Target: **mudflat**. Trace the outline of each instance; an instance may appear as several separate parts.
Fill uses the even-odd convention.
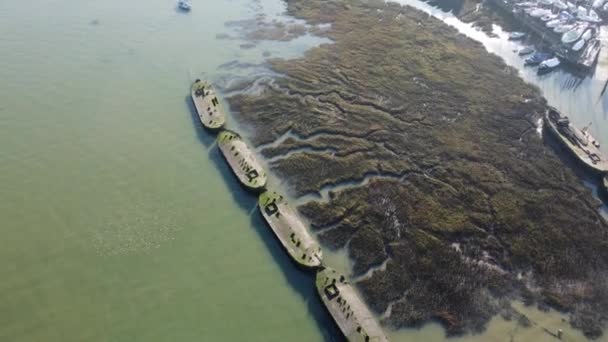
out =
[[[382,1],[353,1],[289,0],[288,13],[312,24],[329,24],[317,33],[334,41],[308,51],[303,58],[291,60],[271,59],[271,68],[281,75],[255,95],[239,94],[228,99],[237,120],[251,129],[251,140],[269,159],[272,170],[290,184],[296,197],[313,198],[298,208],[311,222],[324,246],[331,249],[346,248],[354,261],[353,276],[365,275],[356,283],[372,310],[384,316],[383,324],[394,327],[415,326],[430,320],[440,320],[451,334],[481,331],[494,315],[514,316],[526,322],[509,304],[512,299],[569,312],[572,326],[582,329],[588,337],[600,337],[608,316],[608,226],[597,212],[598,203],[535,128],[547,105],[537,89],[521,80],[499,57],[487,53],[484,48],[441,22],[414,9]]]

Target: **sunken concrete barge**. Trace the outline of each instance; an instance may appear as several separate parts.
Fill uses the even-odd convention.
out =
[[[219,101],[219,100],[212,85],[207,82],[198,79],[191,85],[191,97],[196,109],[199,119],[204,127],[210,130],[218,130],[224,126],[225,122],[225,112]]]
[[[238,133],[228,130],[223,130],[218,134],[217,141],[218,146],[234,173],[242,184],[247,189],[255,192],[263,190],[266,184],[267,176],[264,169],[248,146]]]
[[[272,191],[266,191],[260,195],[258,203],[260,211],[270,227],[278,238],[291,257],[298,265],[309,268],[320,267],[322,260],[322,248],[310,232],[301,219],[287,202],[284,196]]]

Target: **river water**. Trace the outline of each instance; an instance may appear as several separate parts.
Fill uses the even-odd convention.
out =
[[[233,341],[338,341],[341,337],[317,298],[312,275],[294,267],[256,211],[256,198],[241,190],[218,153],[211,136],[202,130],[193,115],[187,97],[190,82],[204,72],[212,79],[221,77],[220,65],[235,60],[246,63],[261,63],[266,56],[291,58],[324,41],[307,35],[289,42],[264,42],[245,49],[241,39],[217,39],[217,34],[239,35],[228,22],[252,19],[260,15],[281,19],[284,6],[280,0],[194,1],[194,9],[189,15],[176,11],[173,0],[124,1],[42,0],[34,2],[0,1],[0,79],[4,80],[0,93],[0,211],[2,233],[0,251],[0,341]],[[513,333],[536,340],[548,337],[538,326],[565,326],[567,336],[577,336],[558,315],[531,312],[537,327],[524,330],[497,317],[488,332],[472,339],[503,340]],[[390,334],[395,341],[444,340],[442,329],[431,323],[420,330],[403,330]],[[327,253],[331,264],[342,268],[349,267],[343,256]],[[588,117],[579,117],[576,122],[587,122]]]

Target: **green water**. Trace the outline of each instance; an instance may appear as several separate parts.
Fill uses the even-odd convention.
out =
[[[311,275],[294,268],[255,210],[256,199],[242,191],[222,161],[212,139],[193,118],[186,101],[190,79],[202,71],[214,75],[218,65],[234,59],[258,63],[267,49],[275,56],[296,56],[312,44],[307,39],[286,43],[266,43],[249,50],[240,49],[241,40],[216,40],[216,34],[228,32],[225,21],[251,18],[260,13],[275,14],[282,9],[281,1],[195,1],[192,14],[177,13],[173,0],[123,1],[42,0],[31,2],[0,1],[0,191],[1,240],[0,251],[0,341],[316,341],[336,336],[333,326],[322,323],[328,319],[316,299]]]
[[[258,64],[266,51],[274,57],[294,57],[322,41],[307,37],[285,43],[265,42],[252,49],[241,49],[242,40],[216,39],[218,33],[237,34],[224,23],[265,14],[273,18],[284,9],[280,0],[194,1],[194,10],[188,14],[176,12],[173,0],[125,1],[40,0],[33,2],[0,1],[0,188],[0,341],[22,342],[27,341],[323,341],[340,340],[340,336],[316,296],[312,274],[295,268],[256,211],[256,199],[241,189],[220,156],[211,136],[202,130],[187,101],[190,81],[204,72],[212,79],[222,76],[221,64],[235,60]],[[512,334],[519,340],[547,340],[547,335],[537,328],[525,330],[498,318],[492,321],[489,331],[473,340],[508,340]],[[445,332],[434,323],[419,329],[388,332],[394,341],[443,341]],[[531,317],[543,327],[564,327],[566,335],[580,339],[580,333],[566,329],[560,315],[531,312]],[[325,251],[327,263],[348,272],[348,263],[342,254]]]

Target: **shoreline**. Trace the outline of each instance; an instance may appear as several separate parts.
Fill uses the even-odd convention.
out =
[[[364,4],[331,2],[321,10],[320,2],[289,1],[289,13],[312,24],[332,23],[324,36],[335,43],[309,50],[303,58],[271,61],[272,70],[280,74],[274,85],[255,96],[238,95],[228,99],[239,122],[253,128],[252,141],[257,145],[270,143],[288,132],[308,138],[305,144],[295,139],[281,143],[288,156],[270,163],[270,167],[300,195],[327,187],[329,203],[309,202],[299,208],[312,223],[325,247],[346,248],[354,263],[354,275],[361,274],[389,259],[386,269],[357,284],[373,310],[380,314],[388,302],[400,298],[404,290],[412,297],[397,307],[384,323],[393,327],[413,326],[429,320],[441,320],[451,335],[483,330],[490,318],[505,309],[492,301],[521,296],[573,311],[573,323],[592,336],[600,336],[606,313],[596,312],[596,321],[576,321],[578,294],[552,288],[571,278],[590,283],[590,276],[573,266],[581,262],[586,270],[601,269],[608,259],[604,252],[591,265],[583,252],[571,247],[561,236],[580,213],[592,214],[593,199],[570,170],[560,168],[558,159],[535,134],[535,114],[546,106],[537,89],[524,83],[499,57],[488,54],[482,46],[435,19],[424,19],[419,11],[377,1]],[[595,230],[606,229],[605,221],[589,219],[577,223],[577,243],[597,244],[605,239]],[[331,185],[345,183],[367,174],[372,178],[367,184],[348,186],[332,191]],[[540,253],[556,258],[553,265],[532,256]],[[556,248],[573,256],[565,260],[552,250]],[[540,218],[530,217],[524,210],[540,210]],[[587,295],[598,296],[604,289],[590,288]],[[542,291],[534,293],[527,284],[538,283]],[[460,280],[470,284],[465,288],[453,288]],[[393,179],[375,179],[381,175],[399,175]],[[556,213],[541,212],[548,203]],[[459,242],[460,252],[448,247]],[[344,154],[324,151],[329,147]],[[384,50],[386,56],[370,53]],[[517,276],[527,269],[523,280]]]

